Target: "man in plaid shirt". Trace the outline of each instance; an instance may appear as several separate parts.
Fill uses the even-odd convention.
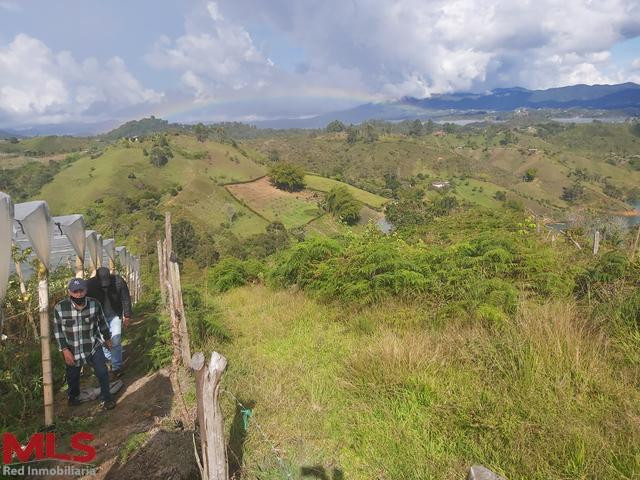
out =
[[[102,403],[103,409],[112,409],[115,405],[109,390],[109,379],[102,344],[111,349],[111,335],[100,304],[97,300],[86,296],[87,288],[87,283],[84,279],[74,278],[68,283],[69,297],[62,300],[54,307],[54,329],[55,337],[66,364],[66,376],[68,387],[68,404],[74,406],[80,404],[78,397],[80,392],[80,376],[82,364],[91,364],[100,384]]]

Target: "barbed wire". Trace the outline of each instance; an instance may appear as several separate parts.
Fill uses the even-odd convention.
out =
[[[290,471],[286,466],[286,462],[280,455],[275,445],[269,438],[256,420],[254,419],[252,422],[262,437],[264,442],[269,446],[272,452],[276,458],[281,468],[286,475],[286,479],[293,479],[292,475]],[[238,399],[233,393],[224,389],[219,390],[226,394],[244,411],[252,412],[252,410],[244,405]],[[251,413],[248,415],[251,416]]]

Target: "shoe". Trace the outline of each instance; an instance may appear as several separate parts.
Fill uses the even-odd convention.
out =
[[[115,401],[111,400],[107,401],[105,401],[101,403],[101,406],[103,410],[110,410],[114,408],[115,408],[116,404]]]
[[[81,405],[82,402],[80,401],[78,397],[69,397],[68,400],[68,405],[71,406],[77,406]]]

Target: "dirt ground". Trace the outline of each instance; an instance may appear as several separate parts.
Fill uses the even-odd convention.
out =
[[[67,406],[65,391],[58,392],[55,400],[56,424],[75,425],[58,441],[63,445],[69,445],[68,436],[79,431],[87,431],[96,436],[91,443],[96,449],[98,455],[93,463],[97,466],[97,474],[83,477],[83,479],[164,479],[187,480],[200,478],[194,454],[193,424],[191,418],[187,419],[184,408],[177,404],[168,368],[151,373],[144,373],[135,367],[141,354],[139,345],[135,340],[124,347],[124,364],[123,387],[116,395],[116,408],[107,412],[100,408],[99,399],[74,407]],[[81,388],[97,386],[97,381],[91,368],[86,368],[81,381]],[[131,324],[130,329],[123,334],[132,338],[144,319]],[[181,385],[186,386],[189,382],[189,378],[181,378]],[[79,478],[66,476],[42,477],[38,478]]]

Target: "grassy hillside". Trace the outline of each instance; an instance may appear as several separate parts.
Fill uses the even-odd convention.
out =
[[[383,207],[389,200],[389,199],[358,188],[333,179],[328,178],[315,175],[306,175],[304,180],[307,188],[312,190],[316,190],[322,192],[329,192],[332,188],[340,186],[346,186],[349,191],[354,197],[357,200],[368,206],[379,209]]]
[[[627,350],[609,346],[609,342],[589,327],[574,305],[560,301],[541,305],[524,303],[513,321],[497,329],[454,316],[441,326],[429,320],[430,312],[419,305],[390,302],[370,309],[356,311],[317,303],[299,293],[275,292],[260,286],[236,289],[212,300],[220,315],[233,340],[228,343],[210,345],[230,359],[223,387],[245,402],[255,405],[252,419],[279,448],[287,469],[293,473],[314,467],[328,473],[328,478],[460,479],[470,464],[482,463],[511,479],[542,480],[572,478],[629,479],[640,473],[636,450],[640,433],[628,416],[638,412],[632,370],[618,368],[618,356]],[[250,426],[244,453],[247,478],[281,478],[285,474],[255,426]],[[224,397],[227,419],[233,415],[232,401]],[[330,475],[339,470],[344,477]]]
[[[434,180],[471,179],[493,184],[487,191],[504,190],[538,213],[561,217],[565,209],[577,207],[603,211],[624,209],[640,183],[640,173],[635,158],[640,159],[640,138],[632,134],[628,126],[603,124],[583,125],[542,124],[535,126],[491,126],[458,128],[448,133],[422,135],[417,137],[384,133],[384,127],[379,128],[379,137],[370,141],[359,139],[349,144],[344,133],[316,135],[295,133],[287,137],[260,138],[251,140],[247,143],[270,157],[298,164],[323,176],[341,178],[351,184],[387,197],[391,196],[388,179],[395,178],[404,183],[428,188]],[[565,189],[569,188],[579,180],[586,190],[576,205],[570,205],[562,197]],[[492,204],[491,194],[478,195],[473,200],[482,205]],[[524,181],[524,173],[533,169],[536,175],[532,182]],[[459,197],[469,199],[469,195],[463,192]]]
[[[53,212],[59,214],[86,209],[96,203],[102,204],[116,198],[135,197],[145,190],[160,196],[160,202],[180,217],[187,218],[203,228],[216,228],[222,223],[229,221],[224,206],[229,206],[236,212],[237,220],[230,228],[240,236],[263,232],[266,222],[238,203],[224,188],[222,183],[248,180],[264,175],[264,168],[233,147],[212,142],[201,143],[188,136],[171,136],[170,141],[174,156],[164,167],[155,167],[143,153],[151,148],[151,143],[121,142],[107,149],[104,154],[96,158],[82,158],[58,174],[53,181],[45,186],[38,197],[47,200]]]

